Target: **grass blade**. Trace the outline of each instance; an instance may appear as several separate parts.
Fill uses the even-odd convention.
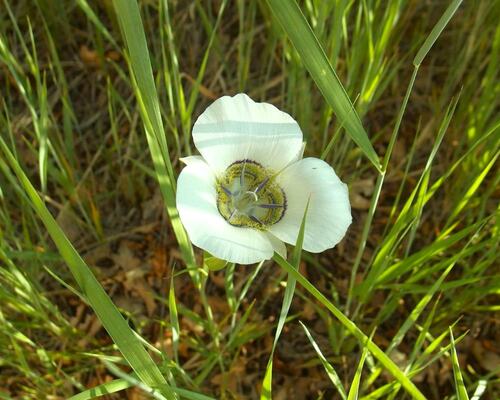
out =
[[[132,384],[127,381],[123,379],[116,379],[112,381],[105,383],[84,391],[73,396],[67,400],[89,400],[121,391],[133,386]]]
[[[178,352],[180,332],[180,328],[177,308],[175,291],[174,280],[174,275],[172,275],[170,283],[170,287],[168,301],[169,312],[170,316],[170,320],[172,331],[172,344],[175,362],[179,365]]]
[[[281,267],[295,278],[300,284],[305,289],[331,312],[353,336],[357,338],[361,343],[365,344],[366,347],[378,360],[401,384],[414,399],[425,400],[425,397],[411,381],[385,353],[373,342],[346,316],[336,307],[312,284],[284,259],[279,254],[275,253],[273,258]]]
[[[455,344],[453,333],[450,326],[449,331],[451,343],[450,342],[451,348],[451,353],[453,369],[454,378],[457,397],[458,400],[469,400],[469,398],[465,386],[461,372],[457,354]]]
[[[377,169],[381,171],[380,162],[357,113],[344,88],[313,31],[295,0],[268,0],[268,4],[298,52],[302,61],[314,80],[328,103],[332,108],[339,120],[353,140],[360,148]]]
[[[95,13],[86,0],[76,0],[77,6],[84,12],[87,17],[96,27],[99,31],[115,48],[119,47],[112,35],[99,18]]]
[[[114,0],[113,2],[126,46],[129,54],[131,74],[137,99],[140,106],[141,114],[150,151],[159,184],[171,222],[173,230],[179,244],[181,252],[190,272],[191,276],[198,288],[200,284],[196,269],[196,264],[192,246],[182,225],[176,208],[175,193],[175,177],[169,155],[167,141],[161,117],[159,100],[155,84],[144,30],[138,6],[136,0]]]
[[[368,350],[367,347],[364,347],[362,353],[358,366],[352,381],[347,400],[356,400],[358,399],[360,380],[361,382],[361,376],[365,360],[368,354]]]
[[[324,368],[330,380],[337,389],[342,399],[345,400],[347,399],[347,395],[343,385],[337,373],[333,367],[324,356],[321,351],[319,347],[310,333],[306,326],[300,321],[299,321],[305,332]]]
[[[452,17],[462,2],[462,0],[454,0],[448,7],[445,11],[432,30],[419,50],[417,54],[414,59],[413,64],[416,66],[420,65],[423,60]]]
[[[151,387],[158,388],[170,399],[175,399],[174,395],[160,371],[123,317],[95,277],[90,269],[75,249],[46,207],[44,203],[3,140],[0,136],[0,148],[23,188],[39,218],[41,219],[78,284],[82,292],[109,334],[129,364],[144,383]]]
[[[261,392],[260,400],[270,400],[272,391],[272,378],[273,358],[275,349],[285,323],[292,300],[296,284],[296,280],[289,272],[282,305],[271,352],[267,366]],[[308,200],[304,213],[297,239],[297,241],[292,254],[291,265],[296,272],[298,270],[300,262],[305,230],[306,219],[309,202]]]
[[[393,130],[387,151],[384,157],[382,168],[384,172],[379,174],[377,178],[373,195],[370,204],[367,217],[364,223],[359,246],[351,273],[351,277],[349,282],[349,286],[346,306],[347,314],[349,315],[353,294],[355,282],[355,278],[358,272],[366,246],[372,223],[375,214],[385,178],[385,171],[387,170],[397,136],[398,136],[399,130],[413,87],[418,71],[418,67],[415,67],[410,82],[407,88],[405,96],[397,117],[396,123]]]

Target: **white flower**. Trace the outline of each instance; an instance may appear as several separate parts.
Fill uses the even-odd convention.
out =
[[[186,165],[178,178],[177,195],[177,206],[181,220],[193,244],[221,259],[241,264],[250,264],[271,258],[275,251],[286,257],[285,243],[295,244],[308,200],[309,206],[307,214],[303,247],[306,251],[317,253],[333,247],[342,239],[352,220],[347,187],[328,164],[317,158],[302,158],[303,148],[303,135],[296,121],[288,114],[267,103],[257,103],[244,94],[239,94],[233,97],[225,96],[214,101],[197,120],[193,128],[193,140],[201,155],[181,159]]]

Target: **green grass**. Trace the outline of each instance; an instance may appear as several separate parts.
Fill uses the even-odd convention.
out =
[[[496,2],[422,2],[414,0],[258,1],[104,1],[2,0],[0,11],[0,395],[1,399],[118,398],[197,399],[341,398],[346,399],[497,399],[500,395],[496,348],[500,285],[498,266],[499,103],[500,8]],[[182,167],[178,158],[195,153],[191,138],[192,123],[214,98],[242,91],[287,111],[297,119],[307,140],[306,155],[323,158],[349,184],[354,221],[341,245],[318,256],[301,251],[300,242],[287,261],[277,255],[270,261],[247,267],[221,263],[192,247],[175,209],[176,177]]]

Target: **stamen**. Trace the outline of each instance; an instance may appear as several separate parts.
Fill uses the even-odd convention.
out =
[[[233,195],[231,191],[223,185],[221,185],[222,190],[229,196],[232,196]]]
[[[256,217],[252,215],[250,215],[249,218],[253,221],[259,224],[264,225],[262,221],[261,221]]]
[[[267,183],[269,181],[269,177],[266,177],[256,188],[254,192],[257,193],[261,191]]]

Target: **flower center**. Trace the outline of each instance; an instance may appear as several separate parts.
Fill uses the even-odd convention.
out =
[[[229,166],[221,177],[217,181],[216,187],[217,195],[217,209],[227,222],[234,226],[243,227],[251,227],[256,229],[263,230],[281,220],[286,210],[286,197],[284,191],[273,179],[273,173],[254,161],[248,159],[235,162]]]

